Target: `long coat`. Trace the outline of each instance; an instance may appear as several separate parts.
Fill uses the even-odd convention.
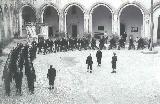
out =
[[[113,56],[112,59],[112,68],[115,69],[116,69],[116,66],[117,56]]]
[[[97,62],[101,64],[102,53],[99,49],[99,51],[97,51],[96,56],[97,58]]]
[[[92,65],[93,64],[92,57],[90,56],[88,56],[86,62],[86,64]]]
[[[49,80],[49,85],[54,85],[54,81],[56,76],[56,70],[53,68],[52,68],[48,69],[47,79],[48,77]]]

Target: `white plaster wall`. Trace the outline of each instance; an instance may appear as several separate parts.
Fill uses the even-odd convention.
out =
[[[110,11],[108,10],[109,9],[103,6],[98,6],[100,7],[95,8],[93,13],[92,16],[92,29],[93,27],[92,31],[95,32],[103,32],[107,31],[108,34],[111,34],[112,32],[112,15]],[[98,26],[104,26],[104,31],[102,31],[98,30]]]
[[[76,11],[77,9],[77,13],[73,15],[71,15],[71,9],[69,8],[67,15],[67,19],[66,17],[67,21],[66,23],[67,25],[66,29],[67,27],[67,33],[70,35],[72,35],[72,25],[74,25],[72,24],[77,25],[77,34],[78,32],[77,36],[79,37],[83,37],[84,33],[84,15],[82,11],[82,10],[77,7]]]
[[[122,12],[120,18],[121,23],[123,23],[124,24],[126,28],[125,29],[128,36],[131,35],[133,35],[134,38],[142,36],[142,31],[140,31],[144,28],[142,27],[143,25],[143,16],[141,12],[141,11],[136,8],[132,6],[129,6],[125,8]],[[138,27],[138,32],[131,32],[131,27]]]

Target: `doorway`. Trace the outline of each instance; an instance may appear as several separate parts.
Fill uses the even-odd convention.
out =
[[[49,27],[48,29],[49,37],[53,37],[53,27]]]
[[[77,37],[77,25],[72,25],[72,37]]]
[[[120,35],[122,35],[125,31],[125,25],[122,23],[120,23]]]

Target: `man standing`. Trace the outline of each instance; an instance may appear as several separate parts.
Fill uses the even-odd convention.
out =
[[[29,90],[31,94],[34,94],[34,82],[36,81],[36,77],[34,68],[32,62],[31,64],[31,69],[28,76],[28,84]]]
[[[114,56],[112,58],[112,62],[111,60],[112,66],[113,71],[110,73],[116,73],[116,66],[117,58],[116,53],[113,53]]]
[[[125,43],[126,41],[127,35],[125,31],[122,35],[122,37],[124,40]]]
[[[16,90],[17,88],[16,93],[21,95],[21,90],[22,82],[23,74],[22,70],[18,69],[20,70],[17,70],[14,76],[16,85]]]
[[[87,57],[86,62],[86,64],[88,64],[87,70],[88,68],[87,72],[93,73],[92,72],[92,65],[93,63],[91,54]]]
[[[101,49],[99,49],[96,54],[98,65],[99,67],[101,64],[102,52],[99,50]]]
[[[50,67],[50,69],[48,69],[47,77],[49,80],[49,84],[50,88],[49,86],[50,91],[52,89],[54,89],[54,83],[56,75],[56,71],[54,67],[53,69],[51,64]]]

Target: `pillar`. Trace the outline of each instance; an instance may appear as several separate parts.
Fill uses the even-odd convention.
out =
[[[22,12],[20,12],[19,15],[19,27],[18,25],[19,29],[19,34],[20,32],[19,36],[22,37]]]
[[[112,16],[112,32],[113,34],[117,34],[120,35],[120,16],[119,18],[117,13],[113,13]]]
[[[64,18],[63,13],[59,13],[58,16],[59,14],[59,31],[60,33],[64,32],[64,26],[63,22]]]
[[[89,27],[88,25],[89,32],[93,38],[94,33],[93,35],[92,26],[92,13],[89,14],[89,19],[88,23]]]
[[[65,37],[67,37],[67,12],[64,13],[63,24],[63,30],[65,34]]]
[[[89,33],[89,13],[84,13],[84,33]]]

